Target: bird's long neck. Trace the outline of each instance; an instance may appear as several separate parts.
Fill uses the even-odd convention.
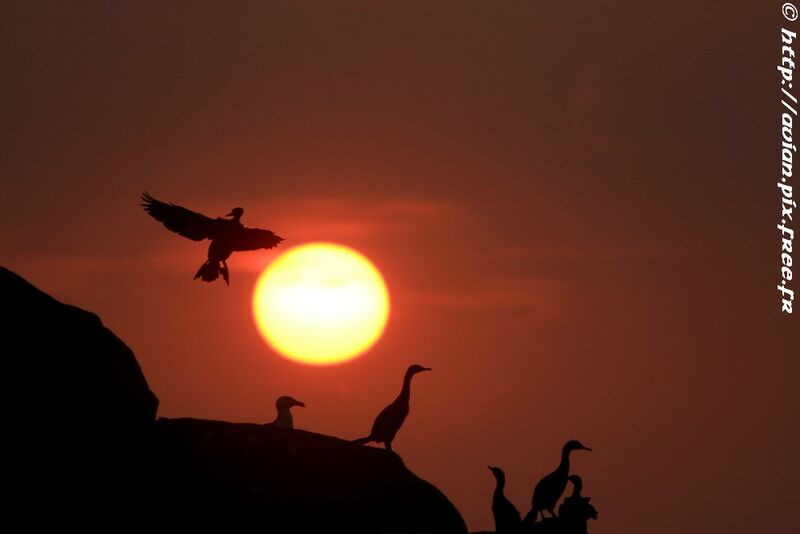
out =
[[[396,401],[396,402],[408,405],[410,398],[410,391],[411,381],[413,377],[413,374],[407,373],[404,378],[403,385],[400,393]]]
[[[569,473],[569,456],[570,450],[563,450],[562,453],[561,461],[557,469],[557,471],[564,473]]]
[[[574,484],[572,495],[573,498],[581,498],[581,492],[582,488],[580,484]]]
[[[290,409],[285,407],[280,407],[282,408],[278,408],[278,413],[276,418],[273,424],[278,427],[283,428],[293,428],[293,420]]]
[[[496,477],[496,486],[494,492],[494,496],[497,497],[503,497],[504,495],[505,479],[503,478],[498,477],[497,479]]]

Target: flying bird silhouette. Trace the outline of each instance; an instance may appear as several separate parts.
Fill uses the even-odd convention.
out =
[[[409,412],[410,389],[411,381],[414,375],[420,372],[431,371],[431,369],[416,364],[409,367],[405,374],[401,392],[395,400],[381,411],[375,419],[369,436],[352,441],[357,444],[364,444],[370,442],[382,442],[387,450],[392,451],[391,443],[405,420]]]
[[[225,216],[230,218],[211,218],[174,204],[162,202],[155,199],[146,192],[142,194],[142,206],[148,214],[161,223],[169,230],[194,241],[211,240],[208,250],[207,260],[195,274],[194,279],[200,278],[206,282],[214,281],[222,274],[223,279],[229,285],[229,273],[226,261],[234,251],[244,251],[273,248],[284,240],[271,231],[243,226],[240,221],[244,211],[241,207],[234,208]]]

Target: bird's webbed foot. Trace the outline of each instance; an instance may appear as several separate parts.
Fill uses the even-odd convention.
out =
[[[220,271],[224,280],[227,286],[228,284],[229,286],[229,271],[226,263],[222,261],[222,266],[220,269]]]

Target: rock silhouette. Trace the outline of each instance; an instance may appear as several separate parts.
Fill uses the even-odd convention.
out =
[[[16,407],[4,432],[8,464],[4,473],[7,492],[5,522],[21,521],[28,528],[100,530],[171,528],[179,530],[215,528],[227,532],[256,529],[268,532],[384,533],[466,533],[465,525],[457,510],[438,489],[411,473],[399,457],[332,437],[296,430],[290,432],[273,426],[187,419],[155,419],[158,401],[150,389],[132,352],[91,313],[60,303],[6,269],[0,267],[0,287],[8,313],[1,324],[8,364],[6,389]]]
[[[54,411],[69,424],[87,424],[89,420],[108,420],[118,424],[143,425],[155,421],[158,399],[150,390],[133,352],[107,328],[95,314],[59,302],[36,288],[8,269],[0,266],[0,289],[6,309],[3,320],[3,346],[15,371],[6,387],[22,390],[25,410],[31,415],[51,419]]]
[[[116,524],[105,522],[103,515],[114,517],[136,516],[150,500],[148,472],[158,400],[149,387],[132,351],[107,328],[96,315],[59,302],[8,270],[0,267],[0,291],[7,312],[0,324],[6,365],[4,391],[14,406],[4,430],[7,462],[3,480],[9,490],[5,504],[6,522],[17,513],[28,529],[47,525],[49,521],[86,527]]]
[[[247,228],[241,224],[240,219],[244,212],[243,208],[235,207],[224,217],[231,217],[231,219],[218,218],[214,219],[174,204],[158,201],[145,192],[142,198],[144,210],[171,231],[194,241],[211,240],[208,251],[208,259],[199,269],[194,278],[209,282],[216,280],[221,273],[226,283],[229,284],[229,273],[226,261],[234,251],[245,251],[274,248],[284,239],[270,231],[254,228]]]
[[[438,489],[412,474],[404,465],[400,457],[375,448],[354,446],[351,442],[298,429],[291,432],[270,426],[189,419],[162,419],[158,421],[158,434],[163,444],[162,454],[161,505],[173,507],[171,526],[185,528],[187,524],[184,518],[191,517],[191,526],[206,531],[210,526],[229,532],[249,530],[269,532],[404,533],[466,533],[466,528],[457,510]]]

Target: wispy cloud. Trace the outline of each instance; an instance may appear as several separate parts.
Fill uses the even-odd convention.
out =
[[[268,219],[278,232],[296,242],[314,240],[346,240],[370,238],[382,238],[413,231],[439,223],[449,218],[463,217],[466,212],[454,205],[439,202],[415,199],[390,199],[382,200],[339,197],[330,198],[309,197],[284,199],[259,203],[247,211],[252,214],[251,224],[256,224],[261,218]]]
[[[430,306],[453,311],[515,311],[532,313],[556,319],[566,315],[566,308],[569,301],[569,287],[561,281],[552,278],[529,276],[502,276],[470,287],[451,288],[444,290],[432,289],[408,293],[405,297],[410,303]]]

